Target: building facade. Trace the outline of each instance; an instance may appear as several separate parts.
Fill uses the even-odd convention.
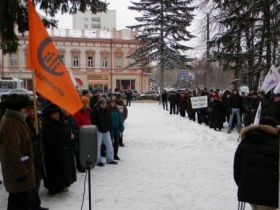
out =
[[[88,30],[96,29],[97,30],[113,31],[116,27],[116,10],[109,10],[105,13],[101,13],[93,14],[89,11],[85,12],[86,13],[77,12],[77,13],[73,15],[73,29]]]
[[[110,32],[106,31],[98,30],[91,31],[87,30],[64,30],[50,29],[49,33],[59,52],[61,59],[68,69],[79,83],[79,88],[83,89],[94,88],[105,92],[116,89],[135,89],[139,92],[143,92],[149,90],[149,78],[150,74],[147,68],[140,67],[136,65],[127,67],[136,60],[126,57],[134,52],[140,43],[135,38],[136,33],[128,30],[114,31]],[[20,37],[20,45],[17,52],[13,54],[1,56],[0,64],[1,70],[1,77],[9,77],[24,79],[27,89],[31,89],[31,71],[27,68],[28,46],[28,37]]]

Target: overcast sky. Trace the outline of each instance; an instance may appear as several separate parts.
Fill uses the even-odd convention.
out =
[[[126,26],[134,25],[138,22],[134,18],[140,16],[140,14],[134,11],[128,10],[128,6],[132,5],[130,0],[106,0],[106,2],[110,4],[109,5],[108,9],[111,10],[116,10],[117,16],[117,30],[124,29],[126,28]],[[195,49],[188,53],[190,57],[199,57],[204,53],[205,49],[205,44],[200,40],[202,40],[201,35],[201,28],[202,30],[201,24],[204,24],[204,14],[202,14],[197,11],[196,12],[196,16],[191,28],[192,33],[198,37],[194,39],[189,43],[186,45],[190,45]],[[73,28],[72,23],[72,17],[71,15],[67,15],[63,14],[65,15],[57,15],[56,17],[59,21],[58,27],[62,29],[71,29]]]

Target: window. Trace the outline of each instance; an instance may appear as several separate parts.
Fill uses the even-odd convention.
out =
[[[120,57],[116,57],[115,62],[116,68],[122,68],[122,58]]]
[[[99,24],[92,24],[92,28],[95,29],[100,29],[101,27],[101,25]]]
[[[60,60],[64,65],[65,62],[65,58],[64,54],[60,54],[59,56]]]
[[[88,17],[86,17],[85,16],[84,21],[88,21]]]
[[[130,61],[130,65],[134,65],[136,62],[135,58],[130,58],[130,59],[129,63]]]
[[[90,68],[94,67],[94,63],[93,56],[87,56],[87,67]]]
[[[77,56],[73,56],[73,67],[79,67],[79,56],[75,55]]]
[[[108,57],[102,57],[102,68],[108,68]]]
[[[100,22],[100,17],[93,17],[90,19],[94,22]]]
[[[88,25],[86,23],[84,26],[85,29],[88,29]]]
[[[17,64],[17,55],[15,54],[11,54],[10,57],[10,65],[12,66],[16,66]]]

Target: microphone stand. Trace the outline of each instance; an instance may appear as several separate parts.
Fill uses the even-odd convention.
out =
[[[89,198],[88,198],[89,200],[89,210],[92,210],[91,199],[91,170],[93,167],[91,162],[89,160],[87,163],[88,177],[88,188],[89,196],[88,194]]]

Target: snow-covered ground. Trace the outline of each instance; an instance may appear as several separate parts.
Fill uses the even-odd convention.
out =
[[[233,178],[233,159],[235,150],[238,144],[236,132],[229,135],[224,131],[220,133],[176,115],[170,115],[156,103],[134,103],[129,109],[129,116],[126,125],[124,140],[126,147],[120,149],[120,155],[121,160],[117,166],[108,165],[104,167],[97,167],[92,170],[92,204],[94,210],[219,210],[232,210],[237,209],[236,188]],[[42,189],[41,196],[43,204],[51,210],[79,210],[81,206],[84,180],[85,175],[79,173],[77,182],[70,187],[69,191],[50,198],[46,190]],[[4,187],[0,184],[0,210],[6,209],[7,197]],[[86,192],[84,209],[88,210],[88,201]]]

